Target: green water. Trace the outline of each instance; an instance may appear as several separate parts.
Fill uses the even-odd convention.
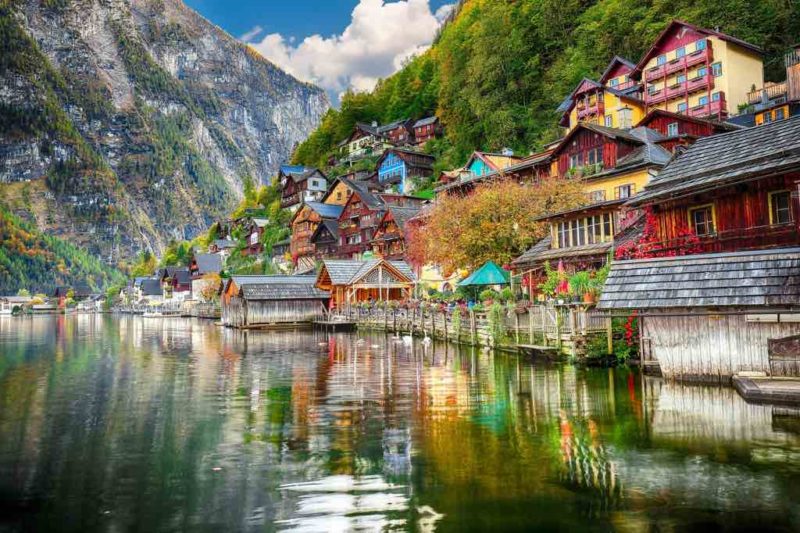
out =
[[[534,365],[520,358],[440,345],[405,344],[380,335],[341,334],[330,338],[310,332],[243,333],[188,319],[149,319],[138,317],[76,316],[0,319],[0,531],[476,531],[547,530],[578,531],[797,530],[800,526],[800,413],[794,410],[746,404],[732,389],[671,384],[630,371]]]

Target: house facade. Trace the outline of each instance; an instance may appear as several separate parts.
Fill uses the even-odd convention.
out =
[[[324,196],[328,188],[328,182],[326,177],[322,172],[315,168],[299,167],[292,167],[282,166],[279,175],[281,190],[281,207],[285,209],[297,208],[301,203],[311,201],[318,201]]]
[[[396,206],[388,206],[376,229],[372,242],[373,251],[376,256],[386,259],[393,260],[406,260],[406,236],[405,229],[407,221],[419,214],[421,207],[417,206],[400,207]]]
[[[317,288],[330,293],[332,307],[340,307],[344,305],[372,301],[395,301],[408,299],[412,295],[415,278],[409,266],[404,261],[389,261],[382,259],[371,259],[369,260],[324,260],[315,284]]]
[[[442,128],[438,117],[433,116],[420,119],[413,124],[414,142],[417,146],[423,147],[430,140],[440,137],[442,133]]]
[[[327,204],[319,202],[307,202],[297,211],[291,221],[291,238],[290,251],[293,261],[297,262],[300,258],[316,256],[316,248],[311,239],[317,228],[323,220],[337,221],[343,210],[343,206],[334,204]]]
[[[385,151],[377,163],[378,184],[385,189],[390,189],[402,194],[408,194],[414,191],[417,181],[432,176],[435,157],[418,151],[400,148],[392,148]]]

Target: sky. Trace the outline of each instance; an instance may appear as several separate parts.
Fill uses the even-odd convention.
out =
[[[251,45],[274,63],[301,80],[315,83],[326,90],[335,105],[340,94],[349,88],[361,91],[372,89],[379,78],[384,78],[399,69],[407,58],[426,49],[430,44],[439,26],[452,7],[452,0],[186,0],[186,4],[234,36]]]

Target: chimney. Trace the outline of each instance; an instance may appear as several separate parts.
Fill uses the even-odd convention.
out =
[[[512,149],[505,147],[501,150],[502,155],[507,156],[512,156],[514,155],[514,151]]]

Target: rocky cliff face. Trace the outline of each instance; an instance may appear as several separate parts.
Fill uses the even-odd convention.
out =
[[[218,216],[230,211],[248,181],[266,183],[295,147],[316,127],[329,104],[323,90],[294,79],[198,15],[179,0],[9,0],[0,12],[0,201],[47,232],[76,242],[113,262],[145,247],[159,253],[171,238],[192,238]]]

